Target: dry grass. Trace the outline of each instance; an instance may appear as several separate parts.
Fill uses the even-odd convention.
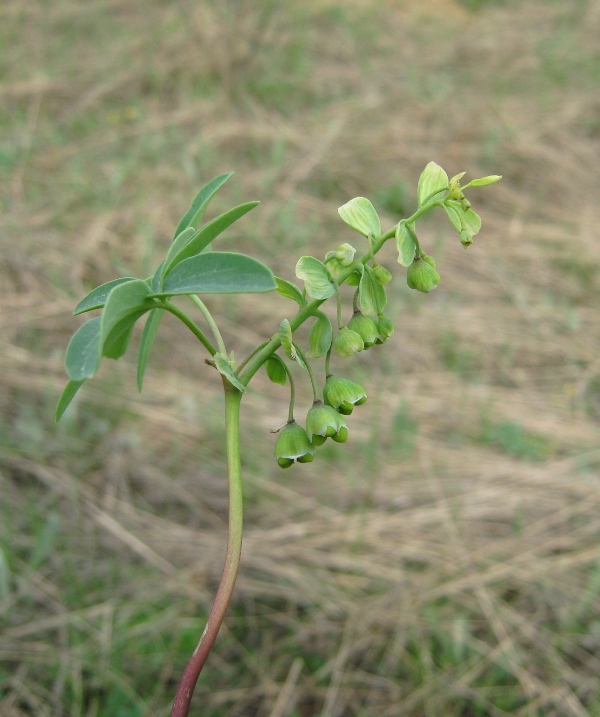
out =
[[[390,311],[398,330],[382,350],[359,358],[352,373],[367,385],[371,400],[352,416],[350,444],[323,452],[322,461],[283,473],[273,465],[271,428],[286,418],[281,390],[259,377],[245,407],[247,526],[236,603],[198,690],[197,714],[266,717],[578,716],[599,714],[600,448],[599,205],[598,50],[600,3],[507,2],[455,3],[334,3],[177,3],[95,0],[91,2],[5,3],[0,10],[1,181],[0,426],[0,594],[4,622],[0,640],[0,715],[166,716],[176,680],[203,622],[222,565],[226,509],[218,387],[180,327],[166,321],[143,396],[135,394],[133,359],[90,384],[63,425],[52,425],[53,405],[64,381],[61,355],[75,323],[69,311],[89,286],[124,272],[145,275],[167,245],[173,227],[199,184],[220,172],[235,168],[236,176],[215,202],[215,212],[238,200],[261,198],[264,204],[222,240],[272,262],[277,273],[291,279],[296,256],[352,241],[337,218],[336,207],[353,195],[370,195],[390,224],[413,207],[415,178],[431,158],[453,172],[502,173],[506,180],[472,197],[485,222],[480,240],[465,254],[440,220],[423,225],[424,243],[437,258],[443,285],[431,296],[409,293],[390,248],[385,261],[395,275]],[[284,299],[261,298],[218,302],[228,341],[241,357],[289,311]]]

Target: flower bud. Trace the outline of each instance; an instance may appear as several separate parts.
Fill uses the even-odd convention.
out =
[[[334,257],[339,261],[342,266],[347,267],[351,265],[354,260],[356,249],[349,244],[345,243],[340,245],[334,254]]]
[[[367,400],[367,396],[362,386],[348,379],[328,375],[323,392],[325,403],[330,406],[343,415],[351,415],[354,406],[363,404]]]
[[[339,356],[343,358],[347,358],[364,349],[364,342],[361,336],[357,332],[343,326],[338,332],[334,344],[335,349]]]
[[[378,327],[378,331],[383,340],[387,340],[394,332],[394,326],[390,319],[386,315],[381,314],[378,318],[377,327]]]
[[[429,260],[433,261],[431,257],[424,255],[420,258],[416,257],[414,261],[408,269],[407,274],[407,283],[410,288],[426,293],[437,287],[440,281],[440,276],[431,264]]]
[[[340,439],[340,431],[345,427],[347,437],[347,429],[345,421],[341,415],[332,407],[324,404],[320,401],[315,401],[307,415],[306,424],[306,429],[309,440],[316,446],[322,445],[328,437],[339,442],[345,442]]]
[[[292,465],[295,460],[301,463],[311,462],[314,458],[315,449],[308,437],[306,431],[293,420],[285,425],[279,434],[275,447],[275,457],[280,467],[286,468]]]
[[[378,264],[373,267],[373,275],[378,284],[383,286],[390,282],[392,278],[392,274],[384,267]]]
[[[473,236],[469,231],[465,230],[464,230],[460,232],[460,240],[463,246],[466,248],[472,244],[473,242]]]
[[[356,311],[347,325],[349,329],[356,332],[362,338],[365,349],[374,345],[379,337],[377,326],[377,324],[371,317],[363,315],[360,311]]]
[[[463,196],[461,200],[461,205],[462,207],[465,212],[469,210],[471,206],[470,202],[467,198]]]

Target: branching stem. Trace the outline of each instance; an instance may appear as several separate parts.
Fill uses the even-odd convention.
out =
[[[156,305],[160,308],[162,308],[168,311],[181,320],[192,332],[196,336],[213,357],[217,352],[217,350],[201,330],[186,313],[182,311],[176,306],[167,300],[165,300]]]
[[[222,354],[227,355],[227,351],[220,331],[215,321],[207,307],[201,299],[196,295],[192,294],[188,296],[192,302],[198,307],[210,328],[217,343],[219,350]]]

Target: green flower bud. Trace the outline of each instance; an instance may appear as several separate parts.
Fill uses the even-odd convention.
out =
[[[460,187],[460,180],[467,172],[463,172],[456,175],[449,180],[449,194],[450,198],[459,201],[464,197],[464,195]]]
[[[407,274],[407,283],[410,288],[426,293],[437,287],[440,281],[440,276],[429,261],[432,258],[424,255],[420,258],[416,257],[413,263],[408,269]]]
[[[470,201],[463,196],[461,200],[461,205],[463,209],[465,212],[469,210],[471,206],[471,205]]]
[[[320,401],[315,401],[307,415],[306,424],[306,429],[308,437],[316,447],[322,445],[328,437],[338,441],[341,429],[346,428],[346,423],[342,416],[331,406],[325,405]]]
[[[362,386],[348,379],[332,376],[331,375],[327,378],[323,392],[325,403],[330,406],[343,415],[351,415],[354,406],[363,404],[367,400],[367,396]]]
[[[377,328],[378,326],[378,331],[383,340],[388,339],[394,332],[394,326],[390,319],[386,316],[382,314],[378,317]]]
[[[436,267],[436,263],[435,259],[431,256],[427,255],[424,252],[421,256],[421,257],[425,262],[434,268]]]
[[[379,337],[377,324],[371,317],[363,315],[360,311],[356,311],[348,324],[348,329],[356,332],[363,340],[365,349],[374,345]]]
[[[347,267],[351,265],[354,260],[356,249],[349,244],[345,243],[340,245],[334,254],[334,256],[342,266]]]
[[[378,284],[383,286],[390,282],[392,278],[392,274],[384,267],[378,264],[373,267],[373,273],[374,277]]]
[[[338,332],[334,343],[334,347],[339,356],[343,358],[347,358],[364,349],[364,342],[361,336],[357,332],[343,326]]]
[[[346,282],[348,285],[353,286],[359,286],[361,277],[359,273],[357,272],[353,272],[347,277]]]
[[[275,447],[275,457],[280,467],[285,468],[290,467],[295,460],[301,463],[311,462],[314,457],[315,449],[308,437],[307,432],[292,419],[280,432]]]
[[[469,231],[465,230],[464,230],[460,232],[460,240],[463,246],[466,248],[472,244],[473,242],[473,236]]]

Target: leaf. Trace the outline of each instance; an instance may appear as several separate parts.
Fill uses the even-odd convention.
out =
[[[164,260],[158,268],[153,278],[152,285],[153,290],[158,290],[162,283],[163,274],[166,267],[169,267],[173,259],[187,244],[198,231],[192,227],[188,227],[176,236],[171,245]]]
[[[481,219],[477,213],[470,209],[466,211],[463,208],[460,202],[453,200],[447,200],[444,204],[447,213],[457,231],[461,231],[460,224],[460,217],[462,217],[466,230],[473,236],[477,234],[481,228]],[[453,220],[453,215],[458,219]]]
[[[106,302],[101,319],[99,354],[116,359],[123,355],[127,347],[135,322],[145,313],[154,307],[155,303],[149,299],[150,289],[145,281],[135,280],[119,286],[112,290]]]
[[[186,259],[199,254],[221,233],[236,221],[260,203],[255,201],[237,206],[217,217],[196,232],[192,238],[170,259],[170,265],[165,264],[162,273],[163,281],[173,269],[173,268]]]
[[[351,227],[365,236],[372,234],[375,236],[381,235],[381,224],[377,213],[371,202],[367,199],[363,197],[356,197],[340,207],[338,212],[343,221]]]
[[[401,221],[396,227],[396,244],[398,252],[398,262],[402,265],[406,267],[410,266],[414,260],[417,246],[413,233],[405,222]]]
[[[385,289],[376,281],[373,270],[370,266],[365,265],[364,270],[359,287],[359,298],[361,311],[365,314],[370,315],[374,315],[383,313],[387,300]]]
[[[189,294],[250,293],[261,293],[276,289],[275,279],[270,269],[257,260],[243,254],[224,252],[209,252],[188,258],[176,266],[165,278],[162,289],[152,296],[167,296]]]
[[[297,355],[294,349],[292,332],[289,320],[284,319],[280,322],[279,331],[279,338],[283,349],[286,354],[291,360],[296,361]]]
[[[298,260],[295,272],[297,277],[305,282],[305,286],[308,293],[315,299],[326,299],[334,295],[336,291],[335,285],[329,272],[325,265],[317,259],[311,256],[303,256]]]
[[[153,292],[156,292],[160,290],[161,280],[162,276],[162,272],[164,265],[164,259],[156,270],[154,275],[148,279],[146,281]]]
[[[177,237],[182,231],[191,226],[197,229],[210,200],[222,185],[223,186],[234,173],[227,173],[218,176],[205,185],[198,193],[194,199],[190,208],[181,220],[175,232],[174,237]]]
[[[444,203],[444,208],[446,212],[448,217],[456,230],[460,233],[463,229],[463,225],[465,224],[465,220],[464,216],[465,212],[459,202],[455,202],[453,203],[459,207],[453,206],[450,202],[451,200]]]
[[[154,341],[156,337],[160,323],[164,314],[164,310],[160,309],[152,309],[149,314],[143,332],[138,355],[137,378],[138,390],[142,390],[144,376],[150,356]]]
[[[117,325],[104,342],[103,352],[103,356],[109,358],[116,360],[125,354],[132,336],[135,321],[143,315],[146,311],[141,311],[133,315],[128,317]]]
[[[74,381],[82,381],[93,376],[97,370],[100,362],[99,352],[101,317],[99,316],[88,321],[81,326],[72,337],[66,350],[65,365],[68,376]]]
[[[77,305],[73,313],[74,315],[78,315],[82,313],[96,309],[101,308],[105,305],[106,300],[112,289],[121,284],[137,280],[132,277],[123,277],[108,282],[97,287],[93,290],[83,299]]]
[[[449,184],[448,176],[444,169],[434,162],[429,162],[421,174],[418,183],[417,195],[419,206],[423,206],[427,202],[431,200],[435,195],[447,189]]]
[[[297,302],[300,306],[304,306],[306,303],[301,290],[294,284],[278,277],[275,277],[276,284],[278,292],[285,297]]]
[[[221,353],[216,353],[213,358],[217,369],[232,385],[245,394],[246,390],[243,384],[239,381],[231,364],[225,355]]]
[[[465,214],[465,221],[467,229],[471,234],[473,236],[477,234],[480,231],[482,223],[480,216],[475,212],[469,208]]]
[[[287,380],[287,372],[283,361],[278,355],[273,355],[265,362],[265,366],[269,379],[273,382],[280,385],[285,385]]]
[[[332,344],[333,338],[333,328],[330,319],[324,314],[317,314],[316,320],[310,330],[309,337],[309,342],[310,348],[306,355],[310,358],[318,358],[326,354],[329,350]]]
[[[78,391],[85,381],[85,379],[79,380],[70,379],[67,383],[57,403],[55,415],[55,421],[61,420],[60,419]]]
[[[469,187],[474,187],[487,186],[494,183],[498,182],[502,179],[502,175],[490,175],[485,177],[472,180],[466,185],[463,188],[463,190]]]

